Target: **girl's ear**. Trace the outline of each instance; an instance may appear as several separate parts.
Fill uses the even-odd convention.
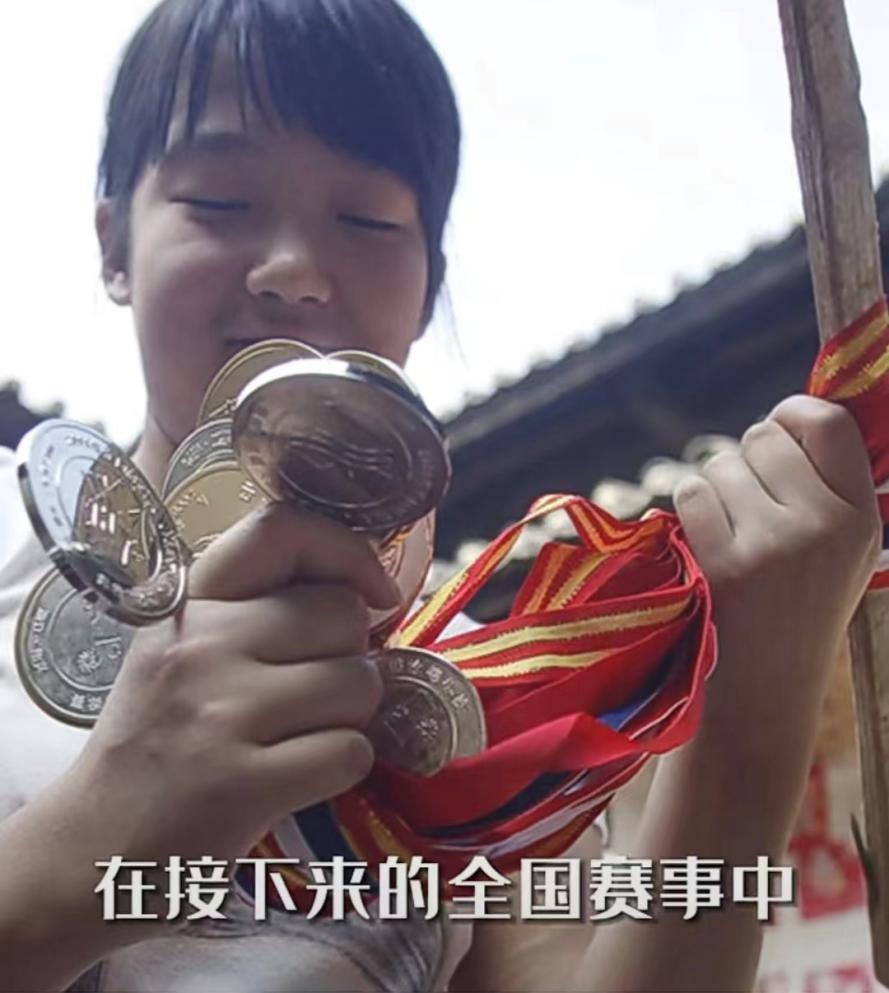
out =
[[[127,270],[127,225],[116,202],[110,199],[103,199],[97,202],[95,216],[95,225],[100,247],[102,262],[102,279],[109,298],[115,303],[121,306],[128,306],[131,302],[131,294],[129,278]]]

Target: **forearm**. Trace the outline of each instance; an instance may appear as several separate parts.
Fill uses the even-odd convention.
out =
[[[634,855],[657,860],[695,855],[748,865],[760,856],[781,860],[803,795],[827,681],[843,634],[877,562],[881,530],[866,449],[852,419],[839,408],[810,398],[792,397],[743,436],[739,453],[716,455],[675,491],[674,500],[689,545],[710,586],[719,644],[719,662],[708,683],[703,723],[693,741],[661,763],[641,824]],[[622,921],[599,927],[578,974],[578,987],[586,991],[749,990],[754,983],[763,933],[752,905],[729,902],[723,910],[705,909],[697,921],[685,922],[680,912],[659,910],[655,922]]]
[[[474,924],[472,945],[448,986],[451,993],[546,993],[568,989],[588,945],[593,928],[586,922],[533,921],[522,919],[520,898],[521,886],[520,874],[516,874],[504,908],[509,910],[510,920],[479,921]],[[602,839],[598,826],[592,826],[564,853],[563,858],[588,860],[602,858]]]
[[[0,993],[63,990],[110,951],[157,933],[155,923],[103,921],[100,900],[94,891],[99,878],[94,862],[116,853],[105,850],[102,806],[90,802],[76,774],[61,779],[23,808],[0,823],[0,863],[4,880],[0,892]]]
[[[741,760],[745,743],[727,744],[733,737],[713,726],[703,727],[693,742],[660,761],[635,839],[631,856],[658,860],[692,855],[724,860],[727,868],[724,890],[731,897],[730,865],[752,865],[763,854],[775,863],[782,860],[804,785],[810,758],[805,733],[798,728],[787,731],[794,740],[766,761]],[[654,909],[655,921],[637,921],[629,917],[599,926],[578,971],[577,989],[627,993],[631,991],[739,991],[753,988],[760,952],[763,929],[754,905],[733,903],[726,898],[722,908],[703,910],[695,920],[684,921],[681,911]]]

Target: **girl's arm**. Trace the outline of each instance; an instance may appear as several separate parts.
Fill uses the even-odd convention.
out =
[[[103,921],[101,899],[93,893],[101,875],[94,864],[115,855],[163,867],[170,857],[230,859],[245,855],[267,829],[287,814],[341,794],[365,778],[373,763],[373,748],[363,733],[384,692],[378,670],[363,658],[368,646],[368,607],[387,609],[399,603],[399,594],[365,539],[341,526],[281,504],[246,518],[215,541],[189,571],[189,598],[178,616],[138,632],[107,702],[77,761],[66,774],[0,826],[0,993],[61,990],[111,950],[163,931],[163,922]],[[146,911],[165,917],[165,873],[159,868],[149,882],[158,886],[155,903],[146,898]]]
[[[720,727],[706,725],[690,744],[659,761],[630,856],[656,860],[692,855],[725,860],[722,908],[702,911],[696,920],[683,921],[681,911],[659,911],[656,923],[624,918],[597,926],[596,935],[579,964],[572,989],[587,991],[683,991],[751,991],[755,982],[762,940],[762,923],[757,920],[755,906],[731,902],[731,865],[755,865],[758,856],[766,855],[773,864],[782,861],[806,782],[814,730],[788,724],[787,742],[771,737],[771,755],[753,756],[760,730],[755,724],[733,743]],[[819,659],[808,657],[804,662],[820,669],[836,659],[832,652]],[[789,660],[772,654],[763,656],[779,670]]]
[[[510,920],[479,921],[474,924],[472,945],[456,971],[448,989],[450,993],[480,993],[484,991],[503,991],[507,993],[546,993],[553,990],[562,993],[571,987],[597,926],[591,923],[521,920],[520,879],[517,873],[511,877],[510,903],[502,905],[510,914]],[[602,837],[597,827],[591,827],[565,852],[563,857],[585,861],[603,858]]]
[[[104,922],[100,898],[94,892],[101,875],[94,864],[116,854],[115,843],[108,834],[108,809],[96,792],[94,782],[79,763],[19,811],[0,822],[0,992],[5,993],[47,993],[64,990],[86,970],[115,949],[160,933],[161,923],[135,921]]]
[[[847,627],[875,566],[880,542],[879,517],[863,441],[851,417],[840,407],[807,397],[794,397],[778,406],[769,419],[746,432],[740,454],[718,456],[705,466],[702,477],[682,484],[676,494],[677,511],[697,559],[711,583],[719,641],[719,663],[708,685],[702,724],[692,743],[660,760],[631,856],[655,860],[693,855],[749,866],[762,855],[781,861],[805,787],[824,695]],[[686,922],[678,912],[660,913],[655,921],[621,920],[589,928],[582,950],[573,963],[574,988],[585,991],[734,991],[752,988],[760,955],[761,929],[753,906],[725,903],[724,909],[704,912],[697,921]],[[567,946],[555,939],[537,952],[542,961],[556,961],[559,974],[549,986],[520,980],[507,987],[490,976],[474,988],[505,991],[559,989]]]

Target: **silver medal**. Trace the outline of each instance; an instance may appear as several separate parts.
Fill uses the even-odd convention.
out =
[[[26,435],[19,447],[19,480],[27,510],[36,534],[58,569],[70,583],[90,599],[101,602],[105,612],[119,620],[138,627],[175,614],[184,600],[186,585],[186,553],[177,536],[175,524],[145,477],[123,452],[93,429],[70,421],[54,420],[43,422]]]
[[[15,638],[15,652],[18,673],[28,694],[46,713],[67,724],[88,727],[94,723],[103,707],[135,634],[135,629],[106,616],[80,592],[72,588],[58,571],[53,569],[43,576],[30,594],[19,616]]]

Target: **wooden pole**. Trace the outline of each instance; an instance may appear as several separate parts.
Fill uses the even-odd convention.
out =
[[[883,296],[878,230],[872,182],[867,128],[859,98],[860,76],[850,36],[843,0],[778,0],[792,99],[793,135],[803,196],[808,248],[820,334],[822,343],[847,326]],[[849,632],[855,693],[864,800],[865,840],[855,831],[867,879],[875,975],[882,983],[889,984],[889,594],[868,593],[856,614]]]

